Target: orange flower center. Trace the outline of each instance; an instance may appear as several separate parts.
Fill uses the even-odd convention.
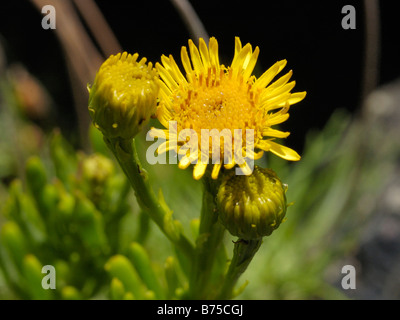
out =
[[[226,129],[230,130],[233,136],[235,129],[242,129],[242,134],[245,135],[245,129],[254,129],[255,136],[262,136],[262,126],[265,121],[265,116],[263,111],[256,108],[258,96],[252,89],[252,80],[245,84],[242,79],[233,79],[229,72],[222,71],[218,76],[209,71],[208,75],[200,74],[199,79],[195,79],[186,87],[180,86],[175,95],[174,108],[174,117],[177,122],[178,128],[178,132],[183,129],[194,129],[199,135],[202,129],[216,129],[219,131]]]

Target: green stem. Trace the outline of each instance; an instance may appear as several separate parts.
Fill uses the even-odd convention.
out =
[[[213,182],[208,177],[204,177],[204,188],[199,231],[199,235],[196,241],[196,252],[191,274],[190,285],[190,298],[195,299],[205,299],[210,297],[209,282],[216,255],[223,238],[225,229],[218,221],[218,216],[215,201],[215,192]]]
[[[223,284],[218,298],[222,300],[227,299],[231,299],[233,296],[233,292],[235,285],[239,278],[244,272],[247,268],[262,243],[262,239],[250,240],[248,241],[240,239],[235,243],[233,257],[231,262]]]
[[[148,214],[146,212],[142,211],[139,214],[139,220],[138,229],[136,237],[136,241],[141,244],[144,244],[149,234],[150,228],[150,218]]]
[[[180,230],[178,222],[172,219],[172,212],[165,203],[162,197],[159,199],[154,193],[150,185],[147,172],[142,167],[136,150],[135,141],[127,140],[120,138],[115,138],[109,139],[104,137],[106,144],[113,153],[131,184],[134,190],[139,205],[143,211],[147,213],[150,217],[159,227],[167,237],[177,248],[183,252],[188,259],[193,259],[194,251],[193,246]]]

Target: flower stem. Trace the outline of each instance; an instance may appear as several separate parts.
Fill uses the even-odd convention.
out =
[[[142,167],[136,150],[135,141],[118,138],[108,138],[104,137],[104,141],[113,153],[131,184],[134,190],[139,205],[159,227],[171,242],[189,259],[193,259],[194,251],[193,245],[190,242],[183,234],[179,227],[178,222],[172,219],[172,212],[161,198],[156,197],[150,185],[147,172]]]
[[[247,240],[240,239],[235,243],[233,257],[220,292],[218,298],[222,300],[227,299],[233,298],[233,292],[235,285],[239,278],[244,272],[247,268],[262,243],[261,237],[260,239],[245,241]]]
[[[196,251],[191,274],[190,285],[190,298],[195,299],[206,299],[211,297],[212,293],[209,289],[209,281],[216,256],[220,245],[222,241],[225,229],[219,222],[215,201],[215,192],[213,186],[213,182],[207,177],[203,177],[204,189],[201,213],[200,220],[199,235],[196,241]]]

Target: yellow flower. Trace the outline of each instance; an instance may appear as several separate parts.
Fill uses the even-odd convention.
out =
[[[193,130],[200,138],[203,129],[216,130],[221,132],[225,129],[230,130],[232,138],[236,129],[242,129],[241,153],[250,159],[258,159],[262,156],[264,151],[269,151],[287,160],[296,161],[301,157],[294,151],[273,141],[276,138],[286,138],[290,133],[270,128],[287,120],[290,105],[297,103],[305,97],[306,92],[296,93],[290,92],[295,85],[294,81],[288,82],[292,74],[292,70],[271,84],[275,76],[286,66],[286,60],[277,62],[258,78],[252,75],[259,53],[258,47],[253,51],[250,44],[242,45],[240,39],[235,37],[235,53],[231,66],[227,68],[219,63],[218,44],[216,38],[210,38],[208,47],[202,38],[199,42],[199,50],[190,39],[189,42],[190,60],[186,46],[181,48],[181,60],[186,73],[186,78],[182,73],[171,55],[167,57],[163,55],[161,59],[162,65],[157,62],[156,67],[162,80],[160,86],[160,101],[157,114],[159,120],[166,130],[152,128],[152,136],[165,136],[167,140],[158,147],[158,154],[175,149],[181,157],[179,167],[183,169],[197,161],[193,173],[194,179],[200,179],[204,174],[208,163],[201,159],[210,159],[218,153],[219,159],[224,159],[224,154],[232,155],[232,150],[226,150],[225,143],[220,143],[220,147],[216,149],[211,146],[205,152],[200,152],[201,144],[199,137],[197,155],[187,155],[187,148],[180,153],[180,149],[185,142],[178,136],[169,134],[169,121],[176,121],[176,129],[178,133],[185,129]],[[216,180],[222,165],[228,170],[237,163],[246,175],[252,172],[246,162],[239,163],[230,157],[228,163],[220,161],[214,164],[211,176]],[[254,130],[253,151],[246,147],[246,129]]]
[[[159,89],[157,72],[153,67],[151,62],[146,65],[146,57],[137,62],[139,54],[132,55],[125,52],[115,55],[111,55],[102,65],[96,75],[93,86],[89,89],[89,111],[95,127],[99,129],[107,138],[113,138],[120,137],[124,139],[132,139],[142,128],[148,121],[151,116],[155,113],[157,104],[157,97]]]

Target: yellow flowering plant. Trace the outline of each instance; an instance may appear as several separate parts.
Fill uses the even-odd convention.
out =
[[[109,57],[100,68],[90,89],[89,110],[95,127],[101,131],[105,142],[115,156],[134,189],[140,207],[157,225],[177,250],[177,257],[188,283],[181,290],[178,297],[192,299],[230,299],[236,295],[235,286],[238,279],[245,270],[260,247],[263,237],[268,236],[278,227],[285,217],[287,206],[285,193],[287,188],[272,169],[264,169],[254,165],[254,161],[259,159],[268,151],[286,160],[293,161],[301,160],[297,152],[275,141],[276,138],[285,138],[290,134],[272,127],[288,120],[290,107],[305,98],[306,92],[292,93],[296,82],[290,81],[292,70],[275,80],[286,65],[286,60],[278,61],[258,78],[252,74],[259,54],[259,48],[252,49],[250,43],[243,46],[239,38],[235,38],[235,52],[231,65],[227,67],[219,63],[218,42],[213,36],[207,45],[203,39],[199,38],[199,48],[189,39],[190,59],[187,47],[181,47],[181,57],[184,73],[179,68],[173,57],[162,55],[160,64],[147,63],[145,58],[137,62],[138,54],[132,55],[125,53]],[[153,114],[164,128],[152,127],[148,134],[151,139],[158,138],[156,154],[175,153],[182,170],[194,164],[193,179],[203,181],[203,197],[199,223],[195,227],[197,236],[194,244],[189,240],[180,221],[173,218],[161,192],[157,197],[153,191],[147,173],[142,167],[135,147],[135,136],[149,120]],[[231,261],[226,265],[220,261],[226,259],[223,241],[225,230],[238,237]],[[122,257],[115,264],[124,263]]]
[[[292,70],[269,85],[286,64],[286,59],[276,63],[257,79],[252,73],[257,61],[259,50],[257,46],[254,51],[249,43],[243,47],[239,38],[235,37],[235,53],[231,66],[227,67],[219,64],[218,43],[213,36],[209,41],[208,49],[204,39],[199,39],[199,50],[190,39],[189,42],[190,60],[186,46],[182,47],[181,54],[182,63],[186,73],[186,77],[181,73],[173,57],[161,56],[162,65],[157,62],[156,66],[161,78],[160,85],[160,102],[157,115],[162,125],[168,128],[171,121],[177,121],[177,132],[186,129],[193,129],[199,136],[203,130],[230,130],[233,137],[235,128],[243,131],[243,140],[245,140],[244,132],[248,129],[254,130],[254,147],[258,152],[247,151],[245,141],[241,141],[242,152],[252,159],[258,159],[262,157],[264,151],[269,151],[287,160],[295,161],[300,160],[300,156],[293,150],[273,141],[276,138],[285,138],[290,134],[272,128],[288,119],[290,106],[302,100],[306,96],[305,92],[297,93],[290,92],[295,85],[295,81],[288,82],[292,74]],[[193,177],[198,180],[204,175],[208,159],[213,157],[214,152],[223,160],[225,154],[233,150],[224,150],[224,144],[219,149],[211,148],[205,152],[198,153],[198,161],[194,168]],[[183,143],[170,137],[158,148],[159,152],[165,152]],[[179,161],[179,168],[186,168],[195,160],[186,156]],[[216,180],[223,164],[217,162],[212,169],[212,178]],[[246,161],[239,165],[247,175],[250,171]],[[235,158],[223,165],[227,170],[235,165]],[[153,129],[153,135],[157,135],[160,131]],[[164,135],[168,134],[168,130],[164,130]],[[203,152],[199,140],[199,147]]]
[[[309,82],[318,79],[315,58],[300,45],[308,42],[309,35],[288,41],[299,22],[296,6],[274,5],[277,19],[267,19],[234,6],[225,14],[233,24],[221,22],[220,15],[208,16],[209,28],[219,39],[210,36],[188,0],[171,0],[187,29],[178,21],[174,21],[166,3],[158,7],[148,2],[131,3],[136,13],[153,12],[150,25],[147,14],[135,14],[133,30],[116,27],[127,18],[131,23],[132,9],[114,20],[108,11],[121,11],[117,4],[97,4],[93,1],[51,1],[57,11],[57,28],[43,32],[33,27],[36,36],[53,33],[58,37],[45,38],[47,46],[61,48],[62,55],[43,56],[41,51],[25,48],[33,60],[19,54],[20,46],[15,47],[15,29],[5,35],[5,46],[0,44],[0,120],[3,134],[0,145],[0,299],[170,300],[185,299],[334,299],[397,296],[392,281],[381,281],[380,287],[358,268],[376,268],[376,253],[395,242],[394,232],[382,248],[374,245],[393,217],[394,183],[399,147],[397,130],[386,120],[395,118],[393,99],[383,99],[396,96],[396,85],[374,89],[377,68],[364,68],[363,75],[352,79],[358,72],[356,67],[347,79],[353,86],[335,93],[335,98],[324,102],[324,117],[320,117],[301,101],[307,96],[300,87],[311,89]],[[189,314],[189,310],[159,301],[156,314]],[[365,10],[372,31],[379,29],[378,9],[372,5]],[[204,313],[239,314],[233,308],[238,302],[218,305]],[[379,50],[379,32],[371,32],[366,45],[367,53]],[[389,267],[377,274],[381,280],[396,278],[395,264],[385,263]],[[44,15],[42,22],[56,17],[43,12],[43,0],[30,0]],[[379,66],[379,57],[372,54],[365,59],[365,66]],[[354,64],[358,60],[342,56],[335,60],[336,65]],[[354,94],[360,87],[356,78],[363,79],[361,100]],[[194,6],[209,14],[208,4]],[[359,110],[353,114],[339,108],[355,110],[359,101]],[[301,138],[287,139],[290,134],[300,134]],[[122,48],[129,43],[133,46],[126,53]],[[290,113],[297,128],[287,121]],[[262,32],[278,28],[280,33]],[[329,18],[321,28],[329,27]],[[181,39],[188,32],[190,40]],[[317,100],[318,88],[312,92]],[[231,31],[242,35],[235,38]]]

